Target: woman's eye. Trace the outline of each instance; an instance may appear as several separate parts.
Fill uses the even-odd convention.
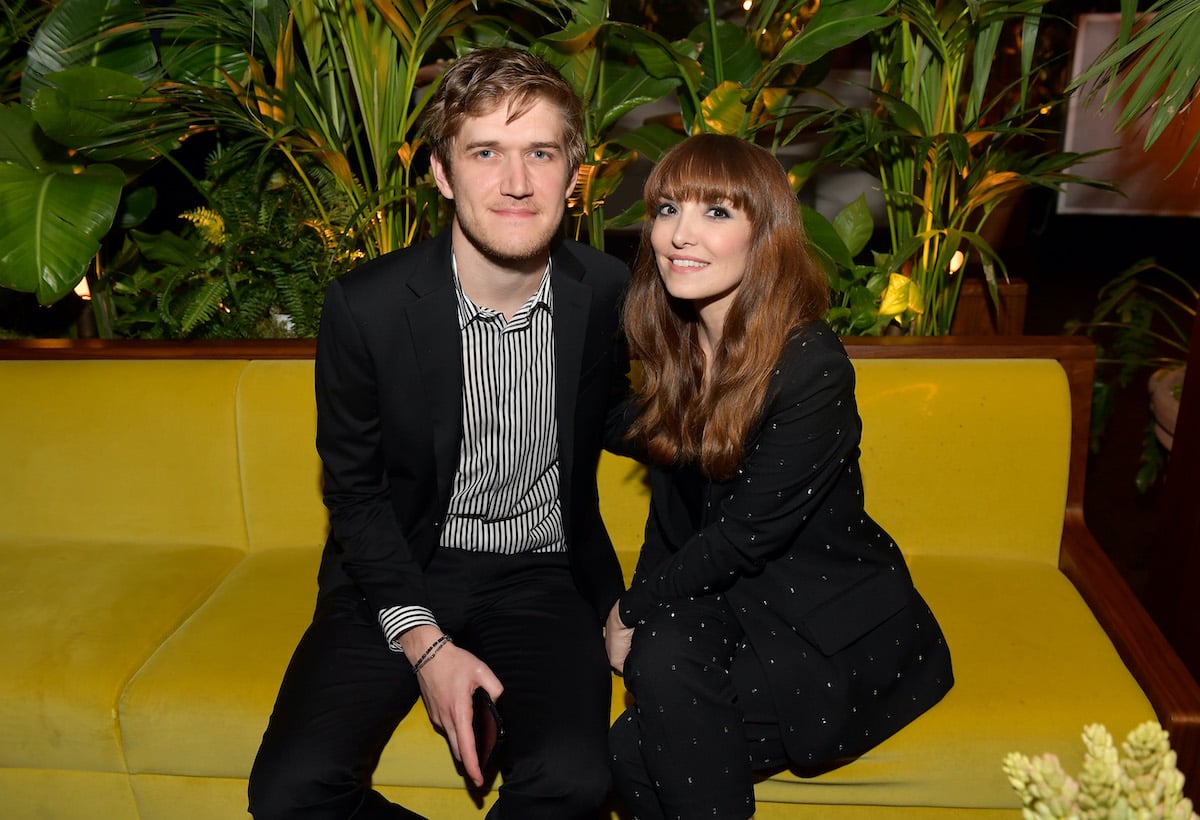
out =
[[[657,206],[656,215],[665,216],[673,215],[676,211],[675,205],[669,203],[662,203]]]
[[[712,206],[709,210],[709,215],[719,219],[730,218],[731,214],[727,208],[722,206]]]

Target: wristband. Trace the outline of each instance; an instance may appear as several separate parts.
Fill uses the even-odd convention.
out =
[[[412,666],[413,672],[417,672],[438,654],[443,646],[452,641],[448,634],[443,634],[430,645]]]

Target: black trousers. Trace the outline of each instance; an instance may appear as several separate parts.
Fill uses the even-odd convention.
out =
[[[427,570],[427,584],[440,626],[460,645],[485,661],[506,687],[498,703],[508,736],[501,761],[503,784],[489,818],[508,820],[594,820],[610,789],[605,742],[610,711],[611,679],[596,614],[575,589],[564,554],[505,556],[440,549]],[[288,667],[249,781],[250,812],[257,818],[413,818],[419,815],[390,803],[371,788],[371,777],[381,753],[396,727],[420,699],[419,686],[406,658],[387,647],[376,617],[361,597],[349,591],[323,598]]]
[[[745,820],[754,814],[753,772],[787,765],[777,714],[768,694],[765,675],[755,653],[744,643],[742,630],[721,594],[662,604],[636,629],[624,672],[626,688],[634,695],[635,705],[618,718],[609,734],[616,790],[635,820]]]

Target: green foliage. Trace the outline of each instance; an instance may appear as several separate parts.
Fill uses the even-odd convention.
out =
[[[813,256],[825,271],[830,281],[831,305],[825,320],[838,335],[879,335],[890,322],[890,316],[882,315],[878,309],[881,297],[888,283],[887,276],[879,271],[879,265],[858,264],[855,260],[865,249],[873,233],[874,223],[864,195],[860,196],[845,207],[831,222],[811,208],[804,207],[802,213]]]
[[[1145,379],[1154,370],[1184,366],[1188,358],[1190,333],[1194,324],[1200,290],[1183,276],[1159,265],[1152,259],[1144,259],[1121,272],[1099,290],[1096,305],[1089,320],[1068,322],[1067,333],[1088,335],[1097,345],[1097,367],[1094,388],[1090,446],[1093,452],[1099,448],[1113,412],[1116,392],[1132,383],[1135,378]],[[1139,470],[1135,478],[1136,487],[1144,493],[1155,483],[1164,464],[1164,454],[1150,423],[1144,437]]]
[[[793,112],[796,98],[817,85],[826,72],[825,59],[833,52],[888,24],[885,13],[896,0],[826,0],[818,4],[788,0],[772,0],[757,5],[741,26],[718,19],[713,0],[709,0],[709,21],[696,27],[689,39],[675,45],[680,57],[695,61],[700,71],[680,91],[680,105],[684,129],[689,133],[712,131],[756,139],[769,136],[771,146],[776,149],[794,139],[800,129],[784,130],[782,121]]]
[[[101,321],[118,337],[176,338],[315,337],[324,290],[330,281],[350,268],[359,256],[342,242],[343,228],[327,219],[349,219],[353,207],[325,169],[318,167],[305,169],[325,204],[323,214],[315,212],[307,191],[277,154],[258,161],[244,152],[217,152],[211,157],[202,186],[212,204],[182,214],[187,226],[178,231],[153,234],[133,230],[122,253],[94,288],[94,297],[103,314]]]
[[[1138,0],[1121,0],[1122,20],[1121,34],[1071,86],[1074,91],[1096,80],[1105,90],[1105,104],[1121,101],[1117,127],[1122,129],[1150,116],[1143,147],[1149,149],[1163,133],[1172,120],[1193,101],[1200,86],[1200,75],[1195,71],[1200,62],[1200,0],[1156,0],[1143,12],[1138,12]],[[1193,151],[1200,140],[1199,131],[1181,155],[1180,164]]]
[[[607,19],[607,0],[580,0],[566,4],[571,16],[563,27],[533,40],[529,49],[555,66],[580,97],[584,110],[583,131],[586,153],[577,184],[568,204],[574,235],[579,238],[586,223],[588,239],[595,248],[604,248],[605,201],[618,187],[638,155],[635,145],[611,137],[614,128],[627,113],[642,105],[656,101],[672,93],[682,81],[669,42],[640,27]]]
[[[997,272],[1005,276],[1004,264],[980,232],[990,215],[1003,201],[1025,188],[1039,186],[1057,190],[1067,181],[1109,188],[1109,184],[1072,175],[1068,169],[1087,155],[1059,152],[1051,139],[1057,132],[1037,124],[1045,119],[1047,105],[1030,106],[1030,88],[1041,67],[1035,65],[1035,49],[1046,0],[900,0],[886,13],[892,24],[876,29],[871,36],[874,104],[864,108],[829,108],[826,117],[831,138],[823,159],[864,169],[880,178],[889,231],[889,249],[877,257],[876,269],[889,277],[878,309],[917,336],[949,333],[963,277],[959,272],[968,253],[980,260],[995,298]],[[1003,76],[998,68],[1006,50],[1017,56],[1011,77]]]

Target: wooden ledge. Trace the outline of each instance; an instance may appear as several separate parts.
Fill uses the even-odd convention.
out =
[[[162,340],[34,339],[30,340],[0,340],[0,360],[130,359],[298,359],[311,358],[315,355],[316,341],[310,339]]]

